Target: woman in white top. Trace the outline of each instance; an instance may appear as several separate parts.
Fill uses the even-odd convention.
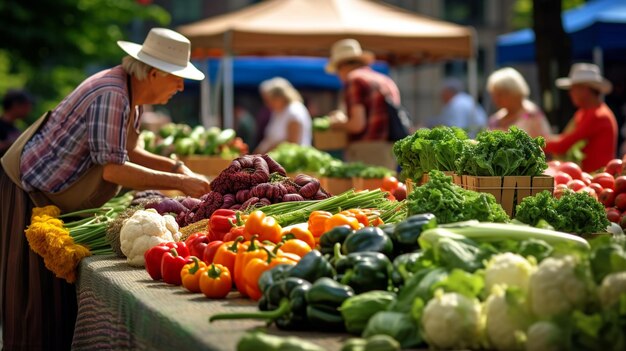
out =
[[[489,129],[494,130],[507,130],[512,126],[516,126],[525,131],[532,137],[536,137],[541,136],[545,138],[551,134],[550,126],[545,116],[539,107],[528,99],[530,91],[528,86],[522,75],[515,69],[508,67],[493,72],[488,78],[487,87],[494,103],[499,109],[495,114],[490,117],[488,121]]]
[[[311,146],[312,123],[308,110],[302,102],[302,97],[290,83],[284,78],[276,77],[261,83],[260,88],[260,92],[266,105],[272,112],[271,118],[265,130],[265,136],[256,149],[254,153],[267,153],[283,142],[288,142],[306,146]]]

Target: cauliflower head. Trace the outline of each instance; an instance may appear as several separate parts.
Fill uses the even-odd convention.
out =
[[[564,337],[562,332],[558,326],[551,322],[545,321],[539,321],[530,326],[527,332],[526,351],[557,351],[565,349],[563,343]]]
[[[490,344],[495,350],[518,350],[523,349],[522,336],[532,322],[527,310],[524,298],[520,290],[507,289],[505,290],[502,286],[496,285],[487,299],[484,307],[486,319],[486,334]]]
[[[536,270],[536,266],[525,258],[517,254],[508,252],[494,255],[487,264],[485,272],[485,284],[486,292],[490,293],[492,288],[496,285],[504,285],[512,287],[515,286],[526,292],[528,287],[528,283],[531,275]]]
[[[175,237],[181,238],[174,218],[169,215],[162,216],[154,209],[147,210],[138,210],[129,218],[124,223],[120,232],[121,250],[127,258],[127,262],[133,266],[142,267],[145,265],[144,254],[150,248],[164,242],[170,242],[175,241]]]
[[[599,298],[601,303],[604,308],[610,308],[620,301],[620,297],[626,294],[626,271],[621,272],[609,274],[603,280],[601,285],[599,289]]]
[[[469,298],[457,293],[445,293],[441,290],[437,290],[434,298],[429,301],[424,310],[421,320],[424,336],[428,344],[436,348],[445,349],[454,349],[475,348],[480,345],[482,328],[483,326],[481,312],[481,306],[478,300]]]
[[[530,309],[533,314],[538,317],[550,317],[565,313],[582,306],[586,302],[590,292],[591,277],[588,268],[579,264],[577,259],[573,256],[566,256],[561,258],[548,258],[540,263],[537,270],[530,278],[528,290],[528,297],[530,304]]]

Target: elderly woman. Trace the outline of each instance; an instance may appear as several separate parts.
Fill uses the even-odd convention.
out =
[[[257,153],[266,153],[273,149],[281,143],[288,142],[306,146],[310,146],[312,135],[311,118],[306,107],[302,102],[302,97],[292,85],[284,78],[276,77],[261,83],[260,88],[261,95],[266,105],[271,111],[271,118],[265,130],[265,137],[259,144],[255,151]]]
[[[53,110],[40,119],[21,136],[3,158],[0,173],[0,227],[2,238],[2,316],[3,344],[5,350],[20,349],[38,350],[45,349],[70,349],[77,309],[75,287],[56,276],[45,268],[42,258],[29,249],[23,230],[29,223],[33,207],[53,204],[65,211],[69,211],[100,206],[116,194],[121,186],[134,189],[176,189],[193,196],[199,196],[211,190],[209,182],[196,176],[182,163],[148,153],[137,146],[138,128],[143,104],[165,104],[176,93],[183,90],[183,78],[201,80],[205,76],[189,62],[190,45],[188,39],[173,31],[160,27],[150,31],[143,45],[126,42],[117,42],[129,56],[124,58],[121,65],[98,73],[88,78],[71,93]]]
[[[509,127],[516,126],[525,131],[532,137],[536,137],[541,136],[546,137],[550,135],[550,126],[545,116],[539,108],[528,99],[530,92],[528,85],[520,73],[512,68],[503,68],[492,73],[488,79],[487,86],[489,92],[494,103],[499,109],[496,113],[489,118],[488,125],[490,129],[508,130]]]

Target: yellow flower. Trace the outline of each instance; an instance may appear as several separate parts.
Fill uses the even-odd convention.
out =
[[[59,216],[61,212],[59,208],[55,206],[51,205],[49,206],[41,207],[37,207],[33,208],[33,212],[32,217],[46,215],[53,217],[57,217]]]

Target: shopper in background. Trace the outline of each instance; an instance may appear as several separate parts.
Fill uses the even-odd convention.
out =
[[[260,93],[266,105],[271,111],[271,118],[265,130],[264,137],[256,148],[255,153],[267,153],[283,142],[288,142],[310,147],[312,136],[312,123],[311,118],[301,96],[293,86],[285,79],[280,77],[276,77],[262,82],[260,86]]]
[[[21,132],[16,128],[15,123],[18,120],[26,118],[31,113],[32,107],[32,99],[26,92],[19,90],[9,90],[5,95],[2,101],[3,113],[0,117],[0,157],[2,156],[19,136]]]
[[[578,108],[564,133],[549,138],[544,151],[550,154],[564,154],[575,144],[580,141],[587,141],[582,151],[586,156],[581,164],[584,172],[593,172],[600,169],[616,156],[617,138],[618,129],[616,119],[613,113],[603,101],[602,97],[612,91],[612,85],[606,78],[602,77],[599,67],[593,64],[579,63],[572,66],[568,77],[556,79],[556,86],[562,89],[568,89],[573,104]]]
[[[550,126],[545,116],[539,107],[528,99],[530,92],[528,85],[525,80],[519,72],[513,68],[507,67],[494,72],[488,77],[487,87],[493,102],[499,109],[496,113],[489,118],[489,128],[493,130],[507,130],[512,126],[516,126],[525,131],[532,137],[548,137],[551,133]]]
[[[455,126],[466,130],[471,137],[475,136],[477,132],[485,128],[487,123],[487,119],[486,114],[482,106],[475,101],[473,97],[464,91],[463,84],[459,79],[450,78],[445,80],[443,86],[441,93],[441,98],[444,105],[441,114],[429,122],[427,126],[432,127],[439,125],[450,126]]]
[[[374,60],[373,52],[363,51],[359,42],[353,39],[345,39],[337,42],[332,46],[330,59],[326,67],[328,73],[336,74],[344,85],[344,91],[345,113],[341,111],[334,111],[329,114],[333,128],[345,130],[348,134],[350,141],[386,141],[389,134],[388,107],[385,101],[387,99],[396,106],[400,106],[400,95],[399,90],[395,83],[387,76],[372,70],[369,66]]]

